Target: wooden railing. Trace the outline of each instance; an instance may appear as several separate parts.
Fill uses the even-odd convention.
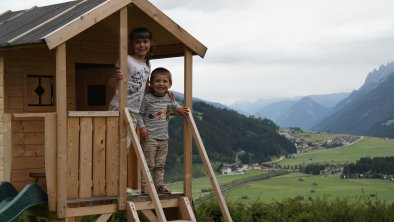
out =
[[[191,112],[188,113],[187,120],[188,126],[191,130],[193,135],[193,138],[197,147],[199,153],[208,177],[216,199],[221,210],[223,217],[226,222],[232,222],[232,219],[225,201],[223,196],[218,182],[215,175],[204,146],[200,135]]]
[[[87,201],[100,201],[108,206],[106,207],[98,208],[98,206],[93,207],[84,211],[89,213],[102,209],[106,211],[111,211],[116,208],[115,203],[108,204],[104,201],[111,197],[115,200],[119,194],[119,116],[119,112],[115,111],[98,111],[93,112],[87,111],[85,112],[73,111],[68,112],[67,133],[67,203],[75,206],[67,210],[67,216],[78,216],[81,211],[77,203]]]

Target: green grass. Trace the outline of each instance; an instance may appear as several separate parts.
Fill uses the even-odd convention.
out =
[[[242,187],[233,190],[225,194],[226,198],[238,201],[242,197],[248,196],[247,201],[252,201],[258,198],[265,202],[281,201],[285,198],[290,198],[302,195],[306,200],[310,197],[326,197],[330,199],[338,198],[348,198],[357,202],[361,198],[369,198],[394,203],[394,183],[388,180],[372,179],[340,179],[338,174],[326,176],[313,176],[297,173],[293,173],[288,175],[272,178],[265,180],[253,182]],[[368,156],[372,157],[379,156],[394,156],[394,140],[386,140],[378,138],[366,137],[351,145],[338,148],[315,150],[301,155],[296,158],[285,159],[277,163],[283,166],[292,166],[311,163],[323,163],[342,164],[348,162],[354,162],[362,157]],[[193,180],[193,197],[197,198],[209,193],[207,192],[200,192],[204,189],[208,189],[211,187],[207,177]],[[264,171],[256,170],[249,170],[243,175],[221,176],[216,176],[220,184],[228,183],[232,181],[258,175],[264,173]],[[308,138],[316,141],[324,138],[340,136],[337,134],[314,134]],[[172,190],[180,192],[183,188],[183,182],[168,184]],[[304,181],[299,181],[298,178],[303,178]],[[318,186],[313,186],[314,182]],[[376,197],[370,197],[371,194]],[[314,189],[314,193],[310,192]]]
[[[265,171],[257,170],[248,170],[242,175],[217,175],[216,177],[220,185],[231,182],[232,181],[254,176],[259,175],[265,173]],[[192,183],[192,188],[193,198],[197,198],[206,194],[209,194],[206,192],[202,192],[203,189],[207,189],[211,188],[210,182],[207,177],[203,177],[201,178],[193,179]],[[172,191],[178,192],[182,192],[183,188],[183,181],[179,182],[168,184],[168,186],[171,190]]]
[[[284,199],[293,198],[301,194],[306,200],[310,197],[326,197],[332,200],[336,198],[349,198],[349,200],[359,201],[362,198],[369,198],[373,200],[378,200],[387,201],[387,203],[394,203],[394,184],[391,180],[369,179],[340,179],[338,174],[336,175],[322,176],[311,176],[299,173],[293,173],[287,175],[271,178],[267,180],[257,181],[240,188],[233,190],[226,194],[226,198],[233,200],[241,199],[246,196],[248,197],[247,201],[252,201],[258,198],[264,202],[282,201]],[[304,181],[299,181],[300,177]],[[375,194],[375,197],[370,196]]]
[[[293,166],[302,164],[317,163],[321,163],[342,164],[348,162],[354,162],[362,157],[368,156],[372,157],[379,156],[394,156],[394,140],[386,140],[378,138],[365,137],[351,145],[337,148],[327,149],[322,149],[314,150],[304,154],[299,155],[297,158],[287,158],[277,163],[283,167],[286,166]]]
[[[298,138],[303,138],[309,142],[317,142],[321,141],[325,139],[338,137],[341,136],[345,136],[344,134],[340,134],[324,133],[316,133],[308,131],[302,131],[304,132],[299,132],[295,134],[295,137]]]

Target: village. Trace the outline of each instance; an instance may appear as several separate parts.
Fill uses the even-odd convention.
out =
[[[308,134],[299,134],[303,131],[299,128],[280,128],[279,133],[287,138],[294,143],[297,149],[297,154],[291,154],[287,157],[294,157],[301,153],[307,152],[311,150],[323,148],[335,148],[352,144],[362,138],[360,136],[348,135],[337,136],[333,138],[330,137],[319,140],[317,139],[312,140],[311,136]],[[314,134],[321,134],[321,132],[311,132]]]
[[[333,138],[330,137],[319,140],[313,140],[309,134],[300,134],[303,132],[302,129],[295,127],[291,127],[289,128],[281,128],[278,132],[279,134],[284,136],[292,142],[295,146],[297,150],[297,153],[288,154],[288,155],[279,157],[278,160],[261,163],[246,164],[242,164],[241,162],[236,160],[235,163],[230,164],[226,163],[222,164],[219,171],[221,175],[238,175],[243,174],[247,170],[255,169],[262,170],[268,170],[272,171],[281,169],[281,167],[274,163],[285,158],[294,158],[303,153],[318,149],[327,148],[336,148],[352,144],[362,138],[360,136],[346,135],[341,136],[337,136]],[[312,132],[317,135],[322,133],[319,132]],[[339,171],[336,168],[335,171]]]

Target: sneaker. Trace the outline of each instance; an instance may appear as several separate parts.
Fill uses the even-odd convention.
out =
[[[148,194],[149,192],[148,188],[146,186],[142,186],[141,189],[141,194]]]
[[[130,188],[126,188],[126,191],[127,195],[132,196],[137,196],[138,194],[136,191]]]
[[[171,192],[165,185],[161,185],[157,188],[157,192],[160,194],[170,194]]]

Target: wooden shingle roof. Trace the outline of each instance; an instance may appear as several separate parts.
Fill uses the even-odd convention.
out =
[[[118,19],[115,15],[123,7],[129,6],[129,30],[136,26],[146,26],[153,32],[154,40],[156,45],[166,51],[168,55],[162,54],[161,57],[169,57],[182,55],[184,46],[188,47],[195,54],[204,57],[207,48],[201,43],[148,1],[146,0],[78,0],[59,4],[40,7],[34,7],[26,10],[16,11],[6,11],[0,15],[0,48],[6,48],[36,44],[46,44],[50,50],[65,42],[99,22],[105,19],[108,27],[114,33],[118,24]]]

